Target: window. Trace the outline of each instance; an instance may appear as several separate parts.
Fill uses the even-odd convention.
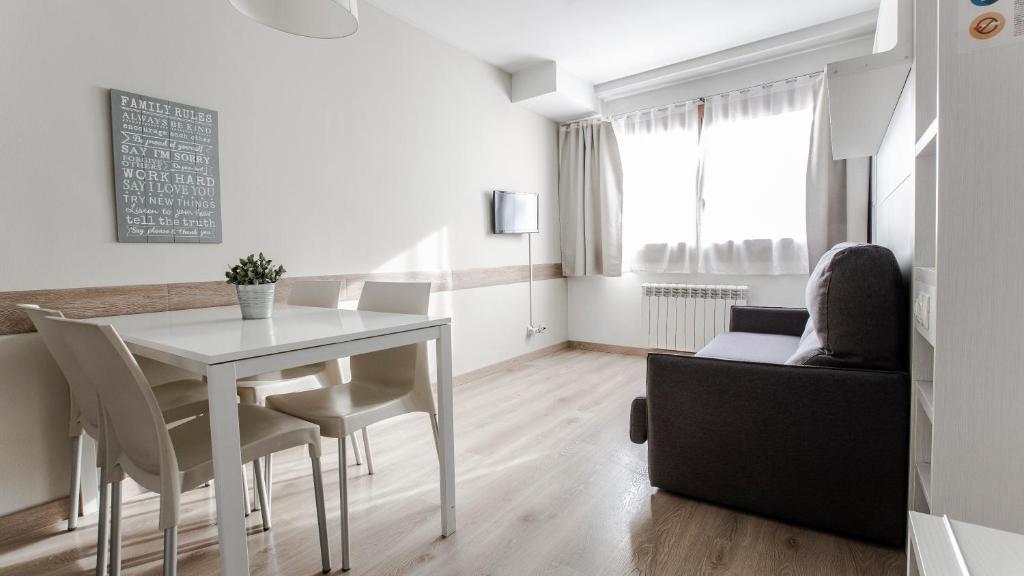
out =
[[[616,120],[615,125],[623,169],[623,249],[628,258],[632,256],[632,269],[683,272],[690,271],[690,262],[697,244],[697,207],[698,129],[698,107],[695,102],[661,109],[631,114]]]
[[[815,98],[821,78],[816,76],[707,98],[700,115],[696,103],[630,115],[615,121],[623,165],[624,189],[623,227],[624,250],[633,255],[633,270],[665,272],[700,272],[734,274],[794,274],[807,272],[807,174]]]

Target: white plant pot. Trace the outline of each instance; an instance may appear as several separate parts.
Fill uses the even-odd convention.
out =
[[[236,285],[237,295],[243,319],[261,319],[270,318],[272,314],[275,289],[275,284],[260,284],[258,285]]]

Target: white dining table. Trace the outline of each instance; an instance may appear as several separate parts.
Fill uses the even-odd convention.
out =
[[[451,321],[449,317],[398,314],[275,304],[272,319],[242,320],[238,306],[209,308],[96,318],[89,322],[113,325],[132,353],[206,376],[208,382],[209,410],[215,478],[217,519],[222,575],[249,574],[243,502],[240,492],[243,486],[236,390],[236,379],[431,340],[436,341],[436,362],[439,438],[441,525],[442,536],[450,536],[456,529],[455,500],[451,336]]]

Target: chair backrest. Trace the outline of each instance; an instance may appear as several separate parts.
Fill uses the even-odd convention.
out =
[[[353,381],[370,380],[403,389],[415,389],[430,395],[430,385],[425,342],[355,356],[349,361]],[[430,282],[365,282],[357,306],[357,310],[420,315],[427,314],[430,294]]]
[[[288,304],[303,306],[330,308],[337,308],[341,297],[342,281],[338,280],[300,280],[292,283],[288,297]]]
[[[41,322],[49,323],[52,330],[63,335],[64,339],[71,347],[81,369],[98,390],[104,419],[104,434],[110,459],[143,485],[162,494],[176,495],[180,491],[177,461],[165,421],[149,383],[132,355],[113,327],[109,325],[100,325],[77,320],[46,318]],[[176,511],[164,510],[162,505],[161,526],[165,525],[165,514],[172,513],[176,522]]]
[[[63,333],[52,329],[52,324],[42,321],[48,318],[64,318],[63,314],[56,310],[42,308],[36,305],[21,304],[17,307],[26,313],[39,333],[45,345],[67,381],[72,399],[78,414],[72,414],[73,419],[77,418],[89,434],[95,437],[99,435],[101,413],[98,400],[98,392],[96,388],[80,367],[71,347],[66,341]]]
[[[299,280],[292,283],[287,300],[288,304],[292,305],[325,308],[338,308],[343,284],[341,280]],[[319,363],[258,375],[250,380],[263,381],[270,381],[287,380],[311,376],[321,376],[325,382],[336,383],[341,381],[341,369],[337,360],[329,362]]]

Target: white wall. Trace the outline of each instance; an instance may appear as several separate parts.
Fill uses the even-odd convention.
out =
[[[874,163],[874,182],[872,198],[872,241],[892,250],[900,264],[905,276],[909,281],[914,255],[914,163],[915,129],[913,74],[911,75],[902,93]]]
[[[703,284],[742,284],[751,286],[751,304],[771,306],[803,306],[806,275],[782,276],[752,276],[685,274],[642,274],[626,273],[620,278],[585,277],[569,279],[569,340],[628,346],[647,347],[647,338],[642,328],[640,312],[640,285],[645,282],[669,282]],[[603,106],[604,113],[610,115],[683,101],[818,71],[830,62],[870,53],[872,41],[868,38],[846,42],[825,48],[687,82],[681,84],[607,102]],[[867,206],[867,175],[861,170],[854,170],[848,185],[849,200]],[[848,222],[848,228],[860,232],[852,238],[863,239],[866,222]],[[867,209],[849,213],[865,218]]]
[[[294,276],[382,271],[454,269],[526,264],[526,238],[491,236],[487,193],[494,188],[541,193],[543,223],[534,247],[536,262],[557,262],[556,125],[508,102],[508,75],[362,3],[360,32],[347,40],[319,41],[286,35],[249,21],[224,1],[93,0],[89,2],[14,0],[0,3],[0,246],[0,291],[30,289],[216,280],[237,256],[260,250],[286,265]],[[117,244],[115,234],[108,88],[117,88],[218,110],[219,118],[224,243],[220,245]],[[0,337],[0,455],[4,460],[0,515],[66,495],[66,391],[35,335]],[[526,285],[519,284],[436,295],[434,308],[453,314],[455,367],[457,374],[566,339],[566,281],[552,280],[537,284],[538,317],[551,327],[545,335],[526,339]]]
[[[643,328],[641,313],[641,284],[646,282],[661,283],[724,284],[740,284],[751,286],[751,305],[803,307],[807,276],[798,275],[784,276],[751,276],[692,274],[648,274],[626,273],[620,278],[583,277],[569,278],[569,340],[635,347],[649,347],[647,335]]]

